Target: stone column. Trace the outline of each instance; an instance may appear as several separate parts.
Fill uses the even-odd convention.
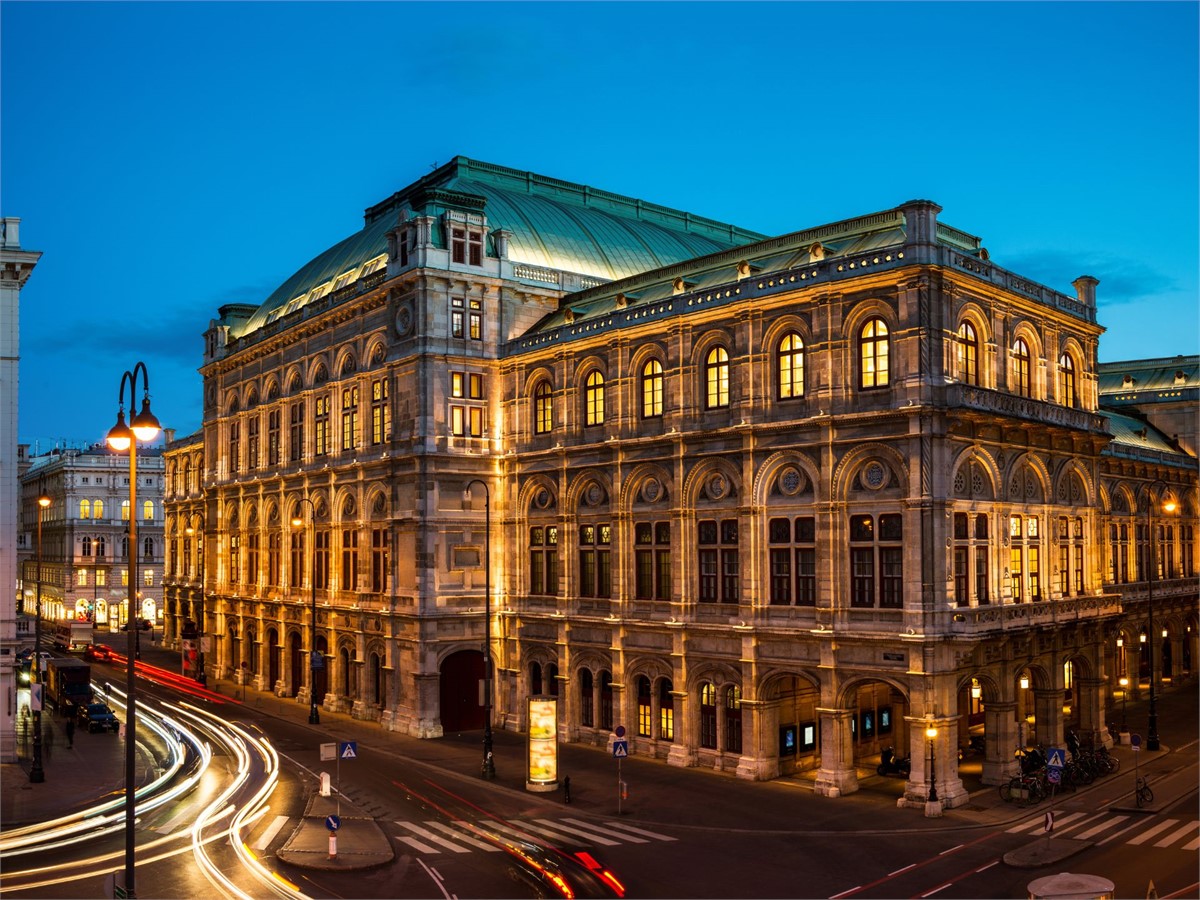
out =
[[[697,761],[696,742],[690,740],[687,728],[690,723],[691,717],[689,712],[688,695],[686,691],[672,690],[671,695],[673,702],[674,730],[674,742],[670,747],[667,758],[668,764],[681,767],[695,766]]]
[[[1111,746],[1112,740],[1108,734],[1107,726],[1108,722],[1107,691],[1107,680],[1103,678],[1083,678],[1076,681],[1077,704],[1079,709],[1080,738],[1085,744],[1090,739],[1106,746]]]
[[[821,762],[814,788],[816,794],[828,797],[837,797],[857,791],[859,787],[854,759],[854,746],[850,723],[856,715],[856,710],[818,708],[821,757]]]
[[[1040,689],[1036,688],[1032,691],[1034,695],[1035,735],[1034,743],[1039,743],[1047,747],[1062,747],[1064,738],[1064,726],[1062,710],[1065,692],[1062,688]]]
[[[1019,773],[1020,766],[1012,750],[1018,747],[1016,701],[988,703],[985,708],[985,756],[981,781],[988,785],[1000,785],[1010,780],[1012,776]]]
[[[737,761],[736,776],[747,780],[764,781],[778,777],[780,770],[778,755],[771,736],[778,734],[778,703],[773,701],[749,700],[741,699],[742,719],[742,754]],[[719,715],[723,704],[718,702]],[[719,720],[718,727],[723,727],[723,722]]]

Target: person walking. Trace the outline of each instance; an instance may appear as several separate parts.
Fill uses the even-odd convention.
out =
[[[65,727],[68,744],[68,749],[73,748],[73,742],[75,731],[75,721],[73,718],[69,718]]]

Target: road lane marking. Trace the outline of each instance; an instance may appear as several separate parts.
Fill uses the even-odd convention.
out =
[[[888,877],[892,877],[897,875],[909,869],[914,868],[916,864],[910,864],[906,866],[892,872],[888,873]]]
[[[938,856],[944,856],[962,848],[965,845],[960,844],[940,852]]]
[[[1168,846],[1176,840],[1195,830],[1200,822],[1195,821],[1184,825],[1168,836],[1157,842],[1154,846],[1158,848],[1164,848]]]
[[[1118,816],[1097,825],[1090,829],[1075,836],[1075,839],[1086,840],[1101,832],[1117,826],[1128,818],[1127,816]]]
[[[925,893],[920,895],[922,898],[931,896],[936,893],[952,885],[953,882],[946,882],[941,885]]]
[[[1053,830],[1056,834],[1062,834],[1079,828],[1083,828],[1094,823],[1109,814],[1105,812],[1101,812],[1094,815],[1088,816],[1084,813],[1076,813],[1066,817],[1068,821],[1081,816],[1066,827],[1061,827],[1061,820],[1056,820]]]
[[[420,837],[437,845],[456,853],[469,853],[470,850],[435,834],[426,829],[412,823],[404,821],[397,821],[396,824],[408,829],[416,834]]]
[[[592,836],[597,832],[605,836],[621,838],[631,843],[648,843],[650,842],[646,839],[627,834],[614,834],[604,831],[603,827],[599,826],[583,821],[575,819],[564,819],[560,822],[576,826],[586,835]],[[564,824],[557,827],[568,827]]]
[[[546,836],[560,843],[570,843],[577,840],[581,837],[595,842],[604,846],[616,846],[620,842],[588,834],[551,820],[515,820],[517,824]]]
[[[434,854],[440,854],[441,851],[427,845],[414,838],[403,836],[397,836],[396,840],[406,843],[420,852]]]
[[[830,900],[839,900],[856,892],[862,888],[862,884],[831,896]]]
[[[975,870],[973,874],[981,873],[994,866],[998,864],[999,860],[997,859]]]
[[[260,852],[266,849],[288,820],[289,816],[277,815],[270,826],[266,829],[253,846],[254,849]]]
[[[425,823],[429,828],[436,829],[470,845],[488,852],[502,852],[499,847],[466,835],[462,831],[442,822],[433,821],[429,821]]]
[[[629,832],[655,839],[665,841],[677,841],[675,837],[618,822],[605,822],[604,825],[611,829],[616,829],[618,834],[621,832]]]
[[[1044,816],[1040,816],[1021,823],[1006,830],[1006,833],[1032,832],[1038,830],[1044,830]],[[1054,831],[1061,832],[1067,823],[1087,815],[1083,811],[1065,815],[1060,818],[1056,817]]]
[[[1139,845],[1147,841],[1155,835],[1177,823],[1178,819],[1167,819],[1126,842],[1128,845]]]

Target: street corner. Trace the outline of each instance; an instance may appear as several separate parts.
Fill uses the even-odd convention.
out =
[[[1036,840],[1025,846],[1008,852],[1002,858],[1003,862],[1012,868],[1033,869],[1055,864],[1067,859],[1093,846],[1091,841],[1049,838]]]
[[[338,818],[336,830],[330,830],[328,816],[306,816],[277,855],[280,860],[301,868],[325,870],[354,870],[374,868],[388,864],[394,860],[395,852],[389,839],[373,818],[366,817]]]

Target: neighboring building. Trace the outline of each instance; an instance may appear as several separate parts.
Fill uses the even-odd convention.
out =
[[[128,453],[117,453],[101,443],[84,449],[57,449],[32,458],[22,478],[22,597],[25,614],[33,615],[40,589],[43,641],[51,642],[58,628],[73,622],[77,641],[90,624],[95,642],[111,643],[110,632],[118,632],[130,617],[128,598],[129,588],[128,537],[130,502]],[[142,447],[138,449],[137,523],[138,527],[134,577],[136,617],[162,628],[164,539],[163,534],[163,457],[160,449]],[[42,515],[40,586],[37,559],[38,497],[43,494],[52,500]]]
[[[564,740],[604,743],[615,724],[627,725],[635,752],[759,779],[815,768],[817,791],[831,797],[857,789],[857,766],[890,744],[914,757],[905,803],[925,802],[927,727],[940,797],[950,807],[967,801],[953,760],[972,728],[986,735],[985,779],[996,782],[1014,770],[1013,747],[1029,739],[1056,745],[1067,724],[1105,740],[1115,668],[1139,674],[1131,647],[1147,606],[1148,534],[1156,534],[1155,624],[1165,623],[1172,678],[1193,673],[1196,654],[1196,461],[1161,438],[1151,454],[1127,441],[1120,415],[1099,410],[1095,278],[1081,277],[1068,297],[994,265],[978,239],[938,221],[939,207],[926,201],[772,238],[577,185],[459,158],[367,211],[365,229],[312,260],[259,307],[224,305],[206,333],[203,433],[167,446],[168,635],[203,617],[208,671],[323,705],[424,737],[483,725],[477,695],[486,608],[497,666],[496,721],[523,729],[526,695],[557,694]],[[306,656],[312,630],[325,662],[311,687]],[[1176,505],[1147,528],[1147,491]],[[183,543],[199,516],[205,540]]]
[[[22,637],[19,633],[15,591],[18,577],[18,525],[20,461],[17,443],[17,432],[19,369],[19,294],[43,254],[20,248],[19,218],[3,217],[0,221],[0,586],[0,736],[0,763],[16,762],[15,718],[17,707],[15,660]]]
[[[1102,407],[1138,416],[1170,438],[1171,448],[1196,456],[1198,448],[1198,428],[1200,424],[1200,357],[1192,356],[1101,363],[1098,368],[1100,401]],[[1148,447],[1150,429],[1138,427],[1134,431],[1136,437]]]

